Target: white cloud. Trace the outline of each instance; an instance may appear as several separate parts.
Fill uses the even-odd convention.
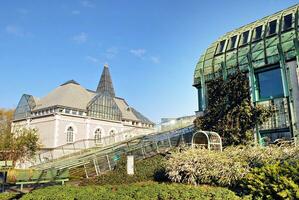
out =
[[[78,10],[72,10],[71,14],[74,15],[79,15],[81,12]]]
[[[87,41],[88,37],[88,36],[85,32],[81,32],[81,33],[72,37],[72,40],[79,44],[85,43]]]
[[[83,7],[92,8],[96,7],[95,6],[91,1],[87,0],[83,0],[80,2]]]
[[[91,62],[96,63],[100,62],[99,61],[97,58],[90,56],[86,56],[86,59]]]
[[[150,59],[153,63],[158,64],[160,63],[160,59],[159,58],[155,56],[151,56]]]
[[[107,49],[105,53],[106,60],[107,59],[111,59],[115,57],[118,53],[118,48],[116,47],[111,47]]]
[[[135,56],[140,57],[138,58],[143,58],[146,53],[146,50],[144,49],[131,49],[130,52],[131,53]]]
[[[6,33],[20,37],[26,36],[30,34],[28,33],[26,33],[23,29],[22,27],[14,25],[7,25],[5,28]]]

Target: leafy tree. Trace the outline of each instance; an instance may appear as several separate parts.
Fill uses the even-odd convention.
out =
[[[21,128],[17,129],[13,132],[11,125],[13,117],[14,110],[0,109],[0,160],[13,160],[14,162],[18,161],[22,161],[31,158],[39,148],[37,131],[33,129]]]
[[[255,126],[263,123],[271,116],[272,108],[268,108],[252,104],[250,100],[250,89],[248,77],[238,69],[237,72],[232,75],[228,76],[227,80],[222,79],[221,77],[213,80],[207,83],[208,97],[208,105],[203,116],[197,117],[194,122],[195,125],[198,129],[218,132],[222,138],[224,145],[233,145],[244,144],[251,140],[253,135],[252,131]]]

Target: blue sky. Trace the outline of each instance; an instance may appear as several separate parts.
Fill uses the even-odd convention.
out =
[[[109,64],[117,96],[125,98],[127,102],[152,120],[156,122],[162,117],[176,117],[193,114],[197,107],[197,97],[196,90],[192,87],[193,71],[200,55],[209,44],[225,33],[253,21],[298,3],[293,0],[234,0],[221,1],[191,0],[184,1],[174,0],[69,0],[54,0],[32,1],[2,0],[0,4],[0,68],[1,72],[0,85],[0,107],[9,108],[15,107],[24,92],[38,97],[42,97],[59,85],[72,78],[88,89],[96,89],[104,63]]]

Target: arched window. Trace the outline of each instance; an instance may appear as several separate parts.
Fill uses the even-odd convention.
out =
[[[115,141],[115,137],[116,131],[114,130],[112,130],[109,132],[110,144],[113,143],[115,143],[116,139]]]
[[[67,130],[67,143],[73,143],[74,141],[74,129],[71,127],[70,126]]]
[[[99,128],[97,129],[96,129],[94,137],[95,141],[96,144],[101,143],[101,129]]]

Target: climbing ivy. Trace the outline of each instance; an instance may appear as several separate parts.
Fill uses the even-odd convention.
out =
[[[228,76],[226,80],[220,77],[213,80],[207,83],[208,103],[207,109],[204,111],[204,115],[196,118],[194,122],[196,128],[201,130],[214,131],[220,134],[224,145],[232,145],[245,144],[253,138],[253,130],[255,126],[263,123],[271,116],[272,108],[267,108],[259,105],[254,106],[250,100],[250,88],[248,78],[245,73],[238,70],[233,74]]]

